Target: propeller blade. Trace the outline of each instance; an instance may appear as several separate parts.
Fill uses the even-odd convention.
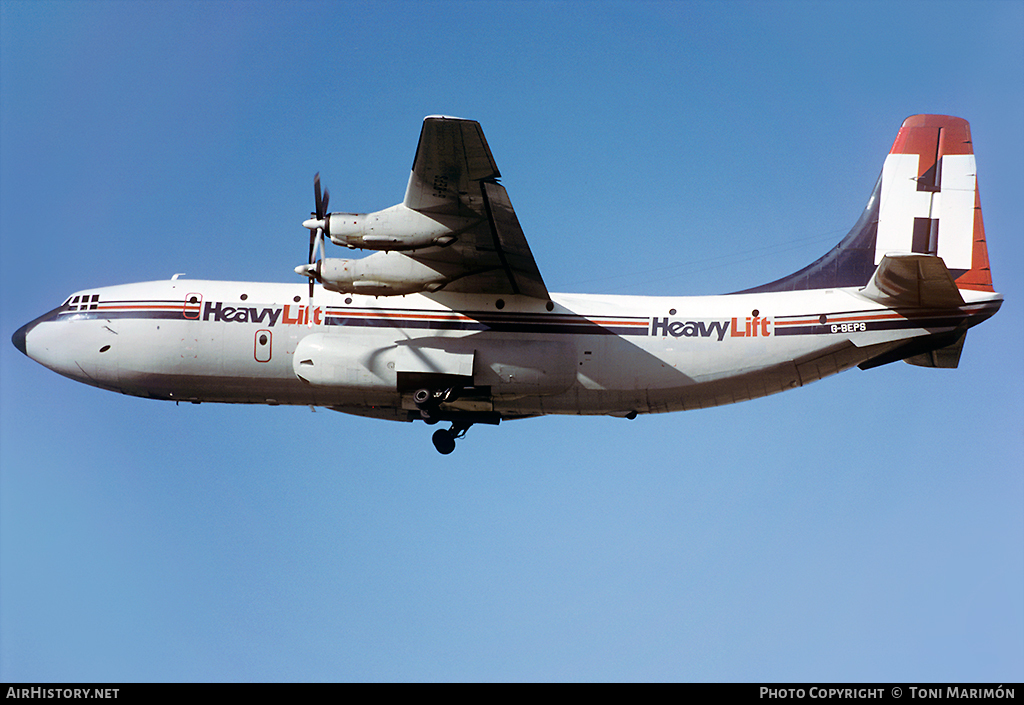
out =
[[[310,261],[310,265],[314,264],[314,255],[318,254],[321,260],[324,256],[323,230],[317,227],[314,244],[311,246]],[[308,324],[311,328],[313,324],[313,310],[314,279],[311,275],[309,285],[308,318]],[[314,270],[318,275],[319,271],[319,266]]]
[[[317,254],[322,259],[325,255],[324,231],[326,214],[329,202],[329,191],[325,189],[321,192],[320,176],[318,171],[314,177],[315,212],[311,214],[312,219],[302,224],[310,230],[310,237],[308,263],[307,267],[297,267],[295,272],[309,276],[308,303],[308,325],[312,328],[314,316],[313,300],[315,283],[318,277],[319,267],[315,266]]]
[[[316,232],[316,240],[314,250],[314,254],[322,260],[325,256],[325,248],[324,231],[318,228]]]
[[[311,273],[309,284],[309,292],[307,312],[307,323],[308,327],[312,328],[314,321],[314,286],[316,277],[319,273],[319,265]],[[322,231],[317,229],[317,245],[321,251],[320,253],[322,258],[322,245],[321,243]]]
[[[324,213],[323,203],[321,195],[320,176],[318,171],[314,178],[315,204],[316,211],[315,213],[317,220],[322,220]]]

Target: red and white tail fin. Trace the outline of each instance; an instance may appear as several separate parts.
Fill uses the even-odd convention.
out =
[[[905,119],[883,168],[878,227],[875,249],[875,262],[879,263],[884,255],[891,252],[913,252],[938,255],[953,274],[958,288],[993,291],[978,188],[976,164],[968,121],[959,118],[934,115],[919,115]]]
[[[977,185],[975,160],[969,124],[961,118],[937,115],[916,115],[905,120],[884,163],[882,171],[863,214],[850,232],[835,248],[820,259],[795,273],[771,283],[746,291],[759,292],[866,286],[886,255],[912,253],[940,256],[952,275],[958,288],[992,292],[993,288]]]

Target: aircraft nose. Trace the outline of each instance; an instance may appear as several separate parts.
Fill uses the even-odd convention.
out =
[[[43,322],[48,321],[55,320],[58,313],[62,311],[63,307],[58,307],[35,319],[17,329],[12,336],[12,342],[17,349],[24,354],[31,357],[27,350],[27,338],[30,332],[38,325]]]
[[[37,322],[34,321],[24,325],[15,331],[12,337],[12,341],[15,347],[23,354],[27,355],[26,344],[26,340],[27,334],[35,324]]]

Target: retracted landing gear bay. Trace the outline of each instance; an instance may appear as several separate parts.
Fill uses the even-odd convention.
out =
[[[418,389],[413,396],[413,400],[420,413],[420,417],[429,424],[433,424],[443,419],[440,404],[455,400],[459,394],[459,388],[453,387],[440,389]]]

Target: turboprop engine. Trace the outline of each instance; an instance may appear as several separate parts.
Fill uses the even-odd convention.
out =
[[[311,230],[322,229],[334,244],[346,247],[379,250],[412,250],[438,246],[442,247],[452,243],[458,234],[477,223],[479,219],[445,215],[428,215],[409,208],[401,203],[381,211],[365,214],[346,213],[338,212],[325,214],[323,218],[306,220],[302,225]]]
[[[343,293],[354,293],[378,296],[387,296],[436,291],[449,282],[449,276],[401,253],[378,252],[361,259],[324,258],[313,264],[301,265],[294,270],[298,273],[320,281],[327,290]]]
[[[448,283],[458,273],[442,270],[444,265],[429,266],[400,252],[450,245],[460,233],[480,222],[480,218],[437,214],[426,214],[401,204],[374,213],[358,214],[328,211],[329,193],[320,189],[319,173],[314,176],[315,212],[302,225],[310,231],[308,263],[295,268],[295,272],[310,278],[309,295],[311,307],[314,290],[313,281],[319,281],[329,291],[385,296],[437,291]],[[353,248],[379,250],[363,259],[324,258],[325,235],[335,244]]]

